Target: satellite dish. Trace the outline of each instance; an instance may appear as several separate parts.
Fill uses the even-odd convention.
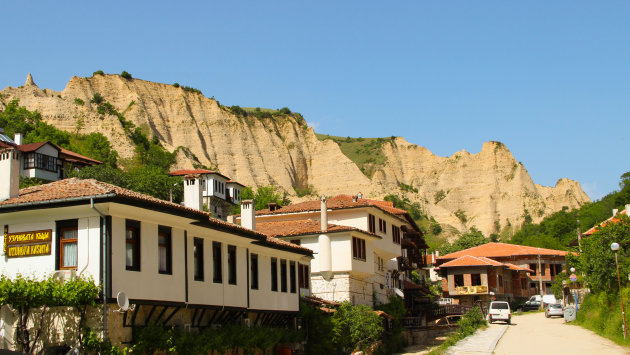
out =
[[[403,291],[398,288],[394,288],[394,290],[395,294],[402,298],[404,298],[404,294]]]
[[[122,291],[117,293],[117,303],[120,308],[121,311],[127,311],[129,308],[129,299],[127,295],[123,292]]]

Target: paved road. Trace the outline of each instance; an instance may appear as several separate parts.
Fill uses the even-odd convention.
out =
[[[545,318],[544,313],[530,313],[513,317],[512,323],[498,343],[494,351],[494,355],[507,355],[534,354],[538,355],[555,354],[595,354],[599,355],[614,354],[630,354],[630,348],[620,346],[609,340],[598,335],[591,331],[575,325],[566,324],[563,318]],[[490,327],[502,326],[506,326],[501,324],[494,324]]]

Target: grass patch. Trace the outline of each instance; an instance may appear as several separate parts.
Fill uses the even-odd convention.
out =
[[[570,324],[576,324],[593,331],[599,335],[609,339],[620,345],[626,346],[630,346],[630,337],[624,341],[622,329],[623,321],[621,311],[620,297],[618,292],[603,291],[597,294],[587,294],[577,313],[577,320]],[[625,310],[630,309],[630,288],[622,288]]]
[[[383,144],[390,143],[394,142],[392,137],[384,138],[358,138],[342,137],[320,134],[316,134],[317,138],[322,141],[328,139],[333,141],[338,144],[343,154],[345,155],[356,164],[366,177],[372,178],[375,172],[387,162],[387,159],[383,153],[382,148]]]

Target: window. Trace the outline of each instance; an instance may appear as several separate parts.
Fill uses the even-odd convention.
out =
[[[197,281],[204,281],[204,264],[203,243],[203,239],[199,238],[194,238],[193,241],[194,271],[194,279]]]
[[[392,225],[392,230],[393,242],[397,244],[401,244],[401,240],[400,233],[401,232],[400,227]]]
[[[471,274],[471,286],[478,286],[482,285],[481,280],[481,274]]]
[[[78,221],[76,220],[62,222],[62,226],[59,230],[59,269],[77,269],[78,253]]]
[[[556,268],[556,274],[562,273],[562,264],[555,264]]]
[[[504,287],[503,282],[503,276],[501,275],[499,275],[499,285],[500,287]]]
[[[541,264],[540,272],[541,276],[545,276],[546,274],[546,264]]]
[[[534,271],[530,274],[533,276],[535,276],[537,273],[537,265],[535,264],[529,264],[529,269],[533,270]]]
[[[217,242],[213,242],[212,246],[213,248],[213,282],[218,283],[222,283],[222,269],[221,250],[222,248],[221,243]]]
[[[164,274],[172,274],[172,239],[171,228],[167,227],[159,226],[158,231],[158,247],[159,273]]]
[[[236,285],[237,283],[236,264],[236,246],[228,245],[228,283],[232,285]]]
[[[286,260],[281,260],[280,262],[281,286],[281,292],[287,292],[287,264]]]
[[[355,259],[361,260],[364,261],[366,260],[366,251],[365,240],[359,238],[353,237],[352,239],[353,243],[352,247],[353,257]]]
[[[310,276],[309,271],[309,267],[308,265],[298,264],[298,280],[299,288],[306,289],[310,288],[309,287],[309,282]]]
[[[454,275],[454,279],[455,287],[465,286],[464,285],[464,279],[463,274],[456,274],[458,275]]]
[[[370,233],[375,233],[376,229],[375,228],[375,216],[370,214],[368,214],[368,229]]]
[[[57,158],[50,156],[38,153],[28,153],[24,155],[23,161],[25,169],[29,169],[36,168],[45,170],[53,172],[57,172],[58,169],[57,164]]]
[[[293,261],[291,261],[289,265],[290,277],[290,292],[292,293],[296,293],[296,263]]]
[[[126,270],[136,271],[140,271],[140,222],[131,220],[126,220],[126,232],[125,236],[126,248]]]
[[[383,233],[386,233],[386,221],[380,218],[379,219],[379,231]]]
[[[250,254],[250,265],[251,289],[258,289],[258,255],[256,254]]]
[[[271,258],[271,271],[270,269],[271,277],[271,290],[274,291],[278,291],[278,286],[277,263],[277,259],[275,258]]]

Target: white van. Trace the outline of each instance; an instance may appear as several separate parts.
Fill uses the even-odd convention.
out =
[[[510,307],[508,302],[502,301],[494,301],[490,303],[488,314],[488,320],[490,324],[497,320],[504,321],[508,324],[511,324],[511,312]]]
[[[549,304],[554,304],[558,303],[555,297],[555,295],[551,294],[547,294],[542,296],[542,298],[543,308],[544,308]],[[533,295],[535,296],[531,296],[529,300],[527,301],[528,303],[539,302],[541,301],[541,296],[539,295]]]

